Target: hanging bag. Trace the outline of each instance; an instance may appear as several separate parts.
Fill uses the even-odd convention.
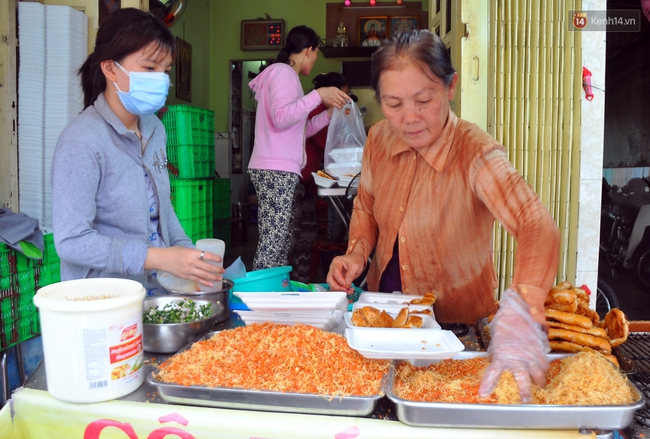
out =
[[[349,101],[342,109],[335,108],[328,128],[325,149],[324,166],[326,171],[330,174],[337,177],[353,177],[361,171],[361,165],[364,145],[366,140],[366,134],[361,113],[358,107],[353,101]]]

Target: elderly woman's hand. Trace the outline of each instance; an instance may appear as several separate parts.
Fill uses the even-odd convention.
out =
[[[537,323],[530,314],[528,304],[514,291],[509,289],[504,292],[499,305],[499,310],[490,324],[491,341],[488,350],[488,355],[490,363],[484,375],[479,390],[480,397],[487,397],[495,390],[502,372],[509,370],[513,375],[518,385],[523,404],[532,402],[533,394],[531,380],[541,387],[545,385],[549,366],[547,355],[550,351],[548,337],[541,324]]]
[[[335,257],[330,266],[326,281],[332,291],[343,291],[349,294],[355,293],[352,287],[353,280],[360,276],[365,267],[366,260],[361,253],[353,252],[347,255]]]
[[[347,102],[351,100],[350,96],[346,93],[336,87],[322,87],[315,90],[319,93],[319,94],[323,103],[326,107],[335,107],[341,109]]]

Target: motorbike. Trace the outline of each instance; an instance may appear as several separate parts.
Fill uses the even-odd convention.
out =
[[[610,310],[614,308],[620,308],[620,303],[614,290],[604,279],[598,278],[596,304],[595,309],[602,321]]]
[[[603,184],[600,238],[600,250],[604,260],[612,268],[612,275],[618,275],[617,270],[622,269],[631,271],[634,283],[643,291],[650,292],[650,193],[646,192],[650,185],[650,180],[645,177],[632,179],[622,188],[609,185],[608,181],[603,177]]]

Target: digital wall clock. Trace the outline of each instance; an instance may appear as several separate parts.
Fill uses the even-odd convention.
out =
[[[273,20],[260,19],[258,20],[241,20],[241,41],[240,46],[241,50],[280,50],[284,45],[285,22],[283,19]]]

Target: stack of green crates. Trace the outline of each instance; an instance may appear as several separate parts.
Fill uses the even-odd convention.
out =
[[[189,238],[194,242],[200,239],[213,237],[213,231],[214,153],[214,111],[187,105],[171,105],[166,107],[159,113],[167,135],[167,156],[171,190],[171,201],[180,222]]]
[[[44,234],[44,250],[42,259],[32,259],[2,243],[0,245],[0,351],[40,334],[40,323],[38,311],[34,304],[33,299],[36,292],[40,287],[60,281],[60,260],[56,252],[52,234]]]
[[[223,240],[226,245],[225,256],[230,255],[231,241],[231,190],[230,179],[225,179],[215,178],[214,183],[213,200],[214,198],[213,211],[214,220],[213,233],[214,237]]]

